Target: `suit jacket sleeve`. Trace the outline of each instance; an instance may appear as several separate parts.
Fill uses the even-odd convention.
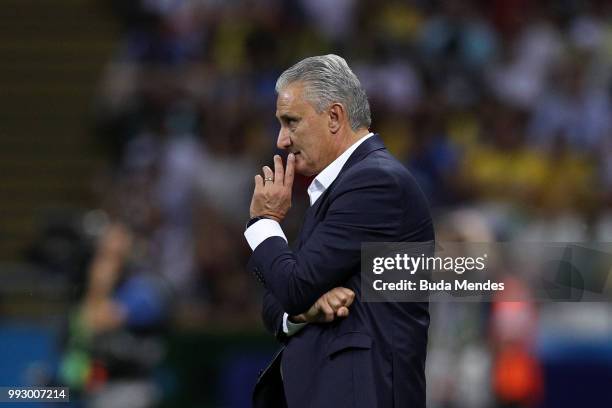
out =
[[[266,287],[278,301],[282,310],[291,315],[303,313],[323,294],[335,287],[341,285],[359,270],[361,242],[410,240],[410,234],[401,234],[405,230],[412,231],[416,237],[427,227],[429,218],[423,211],[428,211],[425,206],[418,204],[412,207],[411,203],[422,203],[421,193],[414,180],[408,173],[371,166],[357,170],[352,168],[347,171],[345,182],[338,185],[329,197],[330,203],[323,220],[317,224],[311,235],[298,252],[293,252],[282,238],[272,236],[260,244],[252,254],[248,267],[262,277]]]
[[[284,310],[278,301],[270,291],[266,289],[263,296],[262,313],[262,319],[267,330],[276,337],[279,341],[284,342],[287,338],[287,337],[283,330],[283,320]]]

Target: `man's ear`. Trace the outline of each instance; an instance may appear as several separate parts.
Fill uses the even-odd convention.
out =
[[[331,133],[335,134],[343,127],[345,122],[347,118],[346,112],[342,104],[338,103],[333,103],[330,107],[328,112],[329,116],[328,125]]]

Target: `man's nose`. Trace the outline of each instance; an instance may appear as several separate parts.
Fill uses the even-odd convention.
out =
[[[280,149],[286,149],[291,145],[291,141],[290,138],[285,130],[281,128],[277,139],[277,147]]]

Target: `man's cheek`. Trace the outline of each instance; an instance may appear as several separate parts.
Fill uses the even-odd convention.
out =
[[[304,159],[301,154],[300,154],[295,157],[295,168],[297,172],[302,173],[306,170],[307,165],[305,160]]]

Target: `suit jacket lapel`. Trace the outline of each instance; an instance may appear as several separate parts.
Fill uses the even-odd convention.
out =
[[[362,143],[351,155],[332,184],[328,187],[315,203],[307,209],[297,243],[296,247],[299,251],[303,245],[307,241],[315,227],[322,218],[328,207],[326,204],[331,190],[334,188],[343,172],[357,163],[373,151],[386,148],[383,143],[378,134],[374,135]]]
[[[316,225],[316,221],[317,219],[316,214],[319,207],[326,192],[312,205],[307,209],[299,236],[297,246],[299,250],[306,241],[310,235]]]

